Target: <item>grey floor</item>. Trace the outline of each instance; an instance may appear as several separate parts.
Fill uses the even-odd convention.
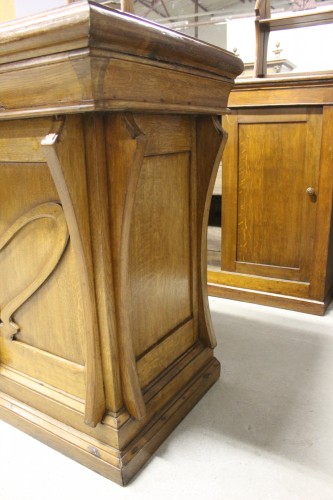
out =
[[[128,487],[121,488],[7,425],[0,422],[0,500],[61,500],[92,499],[185,500],[189,499],[220,500],[333,500],[333,307],[322,317],[219,299],[211,297],[210,302],[213,320],[219,344],[215,353],[222,363],[222,374],[219,381],[193,410],[159,449],[148,464]]]

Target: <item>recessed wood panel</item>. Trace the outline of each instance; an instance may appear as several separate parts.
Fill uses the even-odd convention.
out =
[[[192,312],[191,297],[191,256],[190,211],[190,153],[185,153],[149,157],[144,160],[136,195],[130,242],[130,276],[131,286],[133,337],[136,356],[139,356],[191,316]]]
[[[82,318],[82,306],[74,253],[69,242],[59,263],[40,288],[14,312],[14,320],[21,327],[16,339],[35,348],[82,365],[84,364],[84,322]],[[51,220],[40,219],[31,222],[15,234],[14,238],[0,251],[0,274],[1,278],[0,299],[0,311],[3,306],[19,294],[39,275],[57,244],[58,235],[55,225]],[[9,163],[0,163],[0,207],[6,203],[6,213],[2,213],[0,220],[0,236],[20,217],[36,207],[48,201],[57,201],[57,194],[46,164],[40,163]],[[15,368],[24,372],[26,368],[17,361]],[[73,294],[75,283],[77,283],[77,290]]]
[[[145,151],[145,156],[179,152],[191,150],[191,126],[193,122],[188,116],[180,115],[164,115],[166,116],[145,114],[135,115],[136,123],[148,139]]]
[[[302,207],[305,196],[304,191],[305,148],[306,132],[305,123],[256,123],[239,125],[239,150],[238,195],[237,252],[237,261],[291,268],[300,268],[300,247],[299,243],[302,226]]]
[[[46,132],[50,129],[52,121],[48,118],[38,119],[39,118],[26,121],[21,120],[0,122],[0,161],[5,162],[26,162],[27,160],[30,162],[46,162],[42,151],[40,147],[40,143]]]

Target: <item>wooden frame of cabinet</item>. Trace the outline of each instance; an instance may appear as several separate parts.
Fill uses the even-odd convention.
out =
[[[222,258],[221,271],[208,271],[209,294],[240,300],[264,304],[316,314],[323,314],[332,297],[333,287],[333,241],[332,218],[333,182],[333,150],[331,144],[333,129],[333,78],[329,76],[319,78],[313,77],[256,80],[238,83],[230,97],[231,115],[223,120],[223,126],[230,136],[223,157],[222,206]],[[277,142],[280,138],[282,142],[280,158]],[[307,194],[307,187],[313,187],[314,195]],[[295,165],[295,171],[288,171],[293,161]],[[267,184],[265,188],[260,183],[263,178]],[[260,202],[263,213],[258,212]],[[276,252],[272,247],[275,240]],[[288,206],[288,196],[292,199]],[[274,228],[277,232],[274,241]]]

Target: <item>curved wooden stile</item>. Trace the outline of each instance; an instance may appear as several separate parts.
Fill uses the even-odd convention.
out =
[[[210,207],[215,181],[225,145],[227,140],[227,133],[222,129],[221,118],[215,117],[199,117],[197,123],[197,152],[198,174],[198,193],[197,204],[198,210],[199,244],[200,267],[199,286],[199,327],[200,337],[204,344],[212,348],[216,347],[216,339],[213,328],[209,309],[207,289],[207,232]]]
[[[105,397],[104,393],[100,347],[95,307],[94,306],[94,286],[87,267],[87,259],[69,188],[67,185],[62,165],[57,152],[57,144],[64,124],[64,120],[54,121],[52,129],[49,134],[45,136],[41,143],[45,157],[63,207],[69,231],[71,242],[75,253],[79,277],[81,288],[86,328],[86,390],[85,413],[85,423],[90,426],[96,426],[103,418],[105,411]]]
[[[15,339],[16,334],[20,331],[20,327],[14,322],[13,317],[14,313],[39,289],[56,268],[65,250],[69,236],[67,226],[62,206],[54,202],[47,202],[39,205],[30,210],[17,219],[6,231],[0,238],[0,251],[6,247],[25,226],[34,221],[42,219],[50,219],[55,223],[56,229],[55,234],[56,240],[49,257],[33,281],[18,294],[6,304],[5,304],[0,312],[1,322],[0,321],[1,332],[12,339]]]
[[[115,268],[116,309],[118,328],[118,338],[120,354],[120,365],[123,395],[126,407],[130,415],[139,420],[143,419],[147,413],[138,377],[137,369],[132,336],[131,300],[130,278],[128,273],[130,250],[130,234],[136,191],[143,162],[146,145],[146,138],[137,125],[131,113],[121,113],[110,116],[108,126],[108,140],[115,136],[119,138],[117,144],[108,144],[111,152],[111,185],[116,186],[116,192],[113,193],[111,205],[112,228]]]

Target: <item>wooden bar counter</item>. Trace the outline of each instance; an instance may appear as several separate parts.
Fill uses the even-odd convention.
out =
[[[0,28],[0,417],[81,463],[119,483],[126,484],[170,432],[219,377],[219,364],[213,356],[215,341],[209,314],[206,285],[206,231],[210,198],[225,139],[218,116],[224,113],[234,79],[242,70],[242,62],[230,53],[135,17],[85,0],[44,14],[2,24]]]

